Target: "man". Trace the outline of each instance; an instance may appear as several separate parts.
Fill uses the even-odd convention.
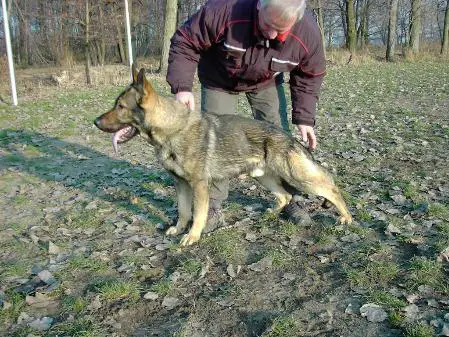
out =
[[[179,101],[195,110],[194,96],[192,92],[193,80],[196,69],[201,83],[201,109],[204,113],[235,114],[238,93],[244,92],[250,104],[254,118],[267,121],[281,126],[280,105],[286,99],[282,88],[283,72],[289,72],[292,104],[292,123],[296,125],[301,136],[311,149],[315,148],[317,143],[314,130],[316,106],[321,85],[325,72],[325,61],[319,29],[312,16],[305,14],[306,0],[209,0],[202,8],[177,30],[171,41],[167,79],[173,93]],[[229,181],[214,182],[210,192],[211,196],[207,232],[223,224],[224,220],[221,210],[221,204],[228,197]],[[309,222],[311,217],[293,200],[283,211],[296,222]],[[284,123],[284,129],[288,128]]]

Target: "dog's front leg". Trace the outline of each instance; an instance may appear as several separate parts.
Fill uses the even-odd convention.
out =
[[[209,202],[209,190],[207,181],[202,180],[192,184],[193,192],[193,208],[194,206],[193,224],[188,234],[185,235],[181,241],[182,246],[190,245],[196,242],[200,239],[201,234],[206,224],[208,212]]]
[[[175,185],[177,194],[178,212],[178,218],[177,222],[175,226],[171,226],[166,232],[167,235],[175,235],[184,232],[185,229],[192,216],[192,189],[188,183],[183,179],[179,177],[175,177]]]

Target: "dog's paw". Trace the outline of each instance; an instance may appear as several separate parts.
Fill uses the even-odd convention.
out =
[[[201,235],[197,235],[193,233],[189,233],[185,235],[184,236],[180,242],[180,245],[184,247],[190,245],[191,245],[199,241]]]
[[[172,226],[168,228],[166,232],[166,235],[174,235],[178,234],[178,228],[176,226]]]
[[[345,225],[343,224],[349,225],[353,222],[352,218],[349,214],[348,216],[341,216],[339,219],[340,224],[341,224]]]

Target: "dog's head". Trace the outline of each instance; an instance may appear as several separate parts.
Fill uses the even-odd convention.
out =
[[[113,147],[117,153],[117,143],[122,143],[131,139],[139,133],[140,126],[144,124],[145,117],[143,109],[139,105],[144,100],[146,105],[154,103],[157,97],[156,93],[149,82],[145,79],[145,70],[142,68],[138,73],[134,64],[132,65],[133,78],[133,83],[124,90],[116,100],[113,108],[109,111],[103,114],[96,119],[93,123],[101,130],[110,133],[114,133],[113,140]]]

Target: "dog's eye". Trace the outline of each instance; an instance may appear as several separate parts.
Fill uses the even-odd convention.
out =
[[[122,109],[123,109],[127,108],[122,104],[118,104],[118,107]]]

